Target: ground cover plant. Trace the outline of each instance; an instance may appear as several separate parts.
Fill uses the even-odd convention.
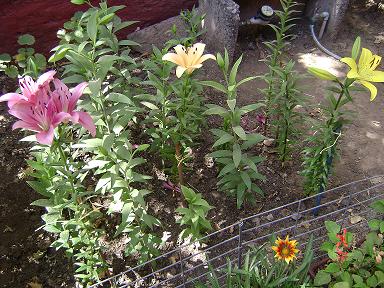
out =
[[[325,222],[328,232],[329,241],[322,243],[322,249],[327,253],[330,260],[323,269],[318,270],[314,280],[315,287],[322,287],[326,285],[329,287],[381,287],[384,283],[384,265],[381,258],[384,256],[383,243],[383,239],[384,225],[382,220],[372,218],[369,222],[370,232],[366,234],[364,238],[358,241],[356,235],[344,229],[337,223],[330,221]],[[370,206],[381,215],[384,213],[384,205],[383,200],[379,200]]]
[[[239,209],[265,199],[260,184],[269,180],[260,172],[259,165],[266,165],[260,147],[267,136],[276,138],[276,147],[281,163],[288,161],[300,136],[298,125],[302,116],[295,108],[306,103],[298,86],[298,78],[293,61],[282,56],[288,39],[293,1],[282,1],[283,10],[278,13],[280,21],[274,28],[278,40],[267,44],[272,54],[267,62],[269,73],[262,78],[269,84],[264,101],[240,106],[239,91],[243,84],[259,81],[260,75],[251,75],[239,80],[238,69],[243,60],[241,56],[231,64],[228,53],[206,52],[206,45],[199,41],[202,18],[191,12],[183,12],[183,17],[188,25],[188,38],[170,40],[164,47],[154,47],[152,55],[142,60],[131,48],[140,44],[128,39],[120,40],[117,33],[135,22],[121,20],[116,14],[123,6],[108,7],[104,1],[85,12],[76,13],[58,33],[60,42],[53,50],[49,60],[52,70],[47,69],[30,52],[17,73],[20,77],[18,91],[1,96],[0,101],[8,101],[9,113],[19,119],[12,127],[26,129],[28,136],[23,140],[31,142],[30,155],[34,158],[28,160],[29,185],[43,197],[31,204],[45,208],[42,229],[55,235],[54,248],[63,250],[73,261],[77,281],[85,287],[111,275],[112,259],[106,252],[108,245],[115,240],[123,241],[125,257],[133,263],[141,263],[159,254],[168,236],[165,232],[165,224],[155,217],[148,200],[151,194],[159,193],[151,178],[150,164],[157,165],[164,174],[163,186],[171,191],[165,197],[178,199],[174,212],[181,231],[179,239],[197,239],[215,228],[210,221],[217,208],[203,198],[203,194],[190,184],[186,175],[195,169],[192,165],[195,151],[202,145],[201,137],[212,137],[213,143],[205,154],[214,160],[218,189],[236,200]],[[309,72],[334,84],[330,90],[340,96],[328,96],[330,105],[323,110],[326,119],[318,123],[308,140],[309,146],[304,152],[304,173],[308,193],[316,193],[326,187],[330,169],[342,131],[347,127],[346,114],[341,108],[351,101],[350,91],[357,90],[354,83],[359,83],[370,89],[372,101],[378,92],[371,82],[384,82],[383,72],[375,71],[382,59],[365,48],[361,50],[359,38],[353,48],[352,57],[342,59],[351,69],[343,82],[327,71],[312,67]],[[247,130],[244,124],[245,117],[259,113],[264,109],[267,118],[265,134]],[[222,74],[220,80],[206,79],[199,73],[206,61],[216,64]],[[205,97],[208,88],[216,91],[224,99],[219,103],[210,103]],[[257,269],[256,261],[250,253],[245,269],[253,275]],[[255,276],[261,288],[278,272],[273,271],[265,277]],[[248,284],[253,277],[236,277],[230,272],[230,280]],[[209,136],[206,121],[211,118],[218,119]],[[300,279],[305,279],[308,262],[300,267]],[[275,265],[263,252],[266,267],[266,271]],[[289,279],[283,266],[280,279]],[[27,45],[33,42],[28,38],[20,43]],[[1,63],[9,63],[9,57],[4,56]],[[270,287],[281,287],[273,281]],[[87,1],[71,1],[77,5]]]

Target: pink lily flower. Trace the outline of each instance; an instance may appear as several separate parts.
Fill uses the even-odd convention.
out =
[[[57,112],[65,112],[70,116],[68,120],[69,120],[75,124],[79,123],[81,125],[90,132],[94,138],[96,134],[96,127],[91,116],[87,112],[81,111],[74,111],[78,100],[82,95],[84,90],[89,84],[85,82],[78,84],[75,88],[69,89],[60,79],[54,79],[53,82],[55,86],[55,90],[51,94],[52,99],[55,105]]]
[[[54,129],[63,121],[70,118],[70,114],[63,112],[56,113],[54,104],[52,99],[46,103],[39,101],[37,105],[30,103],[22,101],[15,104],[12,107],[9,111],[10,114],[21,120],[14,122],[12,129],[24,128],[32,131],[37,132],[36,138],[39,143],[44,144],[51,145],[53,141],[54,137]]]
[[[53,79],[53,78],[56,73],[57,72],[52,70],[45,73],[40,76],[36,82],[29,76],[24,77],[19,80],[19,84],[22,94],[16,93],[7,93],[0,97],[0,102],[8,101],[8,107],[11,109],[13,105],[21,101],[28,102],[35,104],[37,99],[37,95],[38,91],[43,90],[49,90],[49,84]],[[49,101],[47,97],[44,101],[45,102]],[[46,94],[42,96],[45,96],[49,97]]]

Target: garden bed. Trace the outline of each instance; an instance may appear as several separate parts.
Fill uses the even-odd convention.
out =
[[[2,105],[0,109],[1,139],[0,156],[1,162],[0,199],[2,204],[0,234],[0,282],[3,287],[25,287],[34,283],[41,284],[45,287],[72,287],[71,267],[63,255],[48,248],[51,238],[41,230],[34,232],[41,225],[40,216],[42,210],[29,205],[37,196],[25,183],[21,175],[28,149],[26,145],[20,144],[17,140],[22,137],[22,133],[11,133],[10,127],[13,121],[6,113],[6,107]],[[216,231],[251,215],[277,207],[303,197],[302,180],[298,173],[301,169],[300,151],[296,151],[292,160],[282,168],[272,147],[262,146],[256,147],[267,159],[260,167],[260,172],[266,176],[267,182],[260,185],[266,195],[255,205],[245,204],[239,211],[236,207],[236,200],[228,197],[216,190],[216,167],[210,167],[205,158],[213,142],[207,131],[201,138],[201,144],[193,149],[193,171],[186,174],[186,183],[204,196],[210,205],[215,206],[208,216]],[[351,128],[345,134],[341,144],[341,159],[337,161],[334,175],[331,179],[330,188],[371,175],[384,174],[382,148],[384,136],[383,128],[384,122],[382,97],[376,100],[375,105],[369,105],[369,98],[362,95],[353,102],[359,112]],[[369,9],[365,14],[361,14],[362,7],[355,7],[349,12],[347,25],[343,28],[337,41],[326,43],[338,54],[348,54],[355,35],[361,35],[365,46],[382,55],[384,54],[383,42],[376,44],[384,18],[383,14]],[[145,166],[146,173],[154,177],[151,189],[154,193],[148,198],[151,213],[163,223],[161,231],[168,231],[172,235],[164,250],[175,247],[180,228],[175,222],[174,214],[178,203],[172,192],[162,189],[162,181],[156,179],[155,169],[157,161],[154,159]],[[264,64],[257,61],[264,58],[267,52],[261,45],[262,39],[255,40],[241,33],[237,55],[243,53],[245,57],[238,76],[246,76],[265,71]],[[338,69],[337,64],[313,48],[313,43],[302,24],[297,32],[299,36],[288,53],[300,63],[299,70],[304,72],[306,68],[305,61],[309,56],[326,61]],[[112,263],[114,273],[118,273],[135,264],[119,258],[123,247],[121,243],[110,243],[111,247],[107,256]],[[240,104],[244,105],[263,98],[257,88],[263,88],[255,81],[242,87],[239,92]],[[316,104],[323,100],[324,82],[312,78],[302,80],[305,89],[312,96],[312,102]],[[14,82],[1,77],[0,87],[3,93],[15,90]],[[207,102],[220,104],[223,100],[220,94],[210,91],[206,96]],[[306,113],[315,118],[320,117],[316,107],[304,107]],[[250,130],[258,128],[253,116],[249,116],[247,124]],[[235,232],[228,231],[219,237],[225,238]],[[213,118],[208,123],[209,128],[217,124]],[[268,213],[260,222],[272,219]],[[374,17],[377,19],[374,23],[369,20]],[[272,215],[273,219],[281,216]]]

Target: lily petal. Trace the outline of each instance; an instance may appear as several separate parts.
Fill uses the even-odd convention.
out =
[[[20,102],[14,105],[13,105],[12,109],[9,110],[9,114],[19,119],[29,123],[33,123],[36,122],[36,117],[34,117],[34,110],[32,106],[30,104],[26,103],[20,103]]]
[[[384,82],[384,71],[372,71],[371,73],[367,74],[364,78],[364,80],[372,82]]]
[[[186,67],[181,66],[177,66],[176,71],[176,75],[179,79],[187,69]]]
[[[182,59],[183,63],[182,66],[186,66],[188,64],[186,60],[188,57],[185,50],[185,47],[179,44],[180,45],[175,46],[174,49],[176,52],[178,56],[179,54],[181,61]]]
[[[89,131],[94,138],[96,135],[96,127],[91,116],[86,112],[82,111],[76,111],[78,112],[74,112],[73,114],[77,113],[78,114],[79,124]]]
[[[205,61],[209,59],[216,60],[216,57],[214,55],[210,54],[206,54],[204,55],[199,59],[199,63],[203,63]]]
[[[17,103],[21,100],[26,100],[26,99],[23,95],[16,93],[9,93],[2,95],[0,98],[0,102],[7,101],[8,101],[8,107],[11,108]]]
[[[36,82],[39,87],[41,86],[45,86],[48,83],[52,81],[54,76],[56,73],[56,71],[52,70],[43,74],[38,78],[37,82]]]
[[[52,121],[52,125],[53,127],[57,127],[61,122],[64,122],[72,119],[71,115],[68,113],[64,112],[60,112],[56,114],[53,117]]]
[[[190,61],[189,65],[194,65],[202,62],[199,61],[199,60],[202,56],[204,52],[206,45],[202,43],[196,43],[189,49],[188,54]]]
[[[370,63],[373,58],[372,52],[368,49],[364,48],[362,48],[361,57],[360,55],[358,66],[361,67],[361,70],[369,69],[369,67]]]
[[[25,129],[35,131],[37,132],[41,130],[39,126],[37,124],[33,123],[28,123],[21,120],[19,120],[14,123],[12,127],[12,130],[19,129]]]
[[[353,75],[357,74],[358,70],[356,61],[352,58],[348,57],[343,57],[345,58],[341,58],[340,61],[346,64],[351,68],[350,72],[353,72]],[[347,76],[349,78],[357,78],[355,77],[351,77]],[[352,76],[352,74],[350,75]]]
[[[377,95],[377,88],[371,83],[367,81],[361,80],[357,81],[360,83],[368,89],[369,89],[371,94],[370,99],[370,101],[373,101]]]
[[[82,96],[84,90],[88,85],[88,83],[86,82],[82,82],[72,89],[70,89],[71,95],[69,99],[68,111],[73,111],[79,98]]]
[[[184,65],[184,63],[182,59],[178,54],[172,53],[168,53],[166,54],[162,57],[163,62],[164,61],[169,61],[178,65]]]
[[[51,125],[47,131],[42,131],[36,134],[36,138],[38,142],[42,144],[51,145],[53,141],[54,135],[54,129]]]

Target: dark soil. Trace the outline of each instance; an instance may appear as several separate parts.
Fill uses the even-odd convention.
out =
[[[5,105],[0,105],[0,158],[1,162],[0,171],[0,221],[0,287],[74,287],[71,266],[63,254],[48,248],[52,240],[43,230],[36,231],[42,224],[40,217],[42,210],[29,204],[40,197],[28,187],[23,176],[23,170],[26,166],[25,160],[28,156],[28,147],[17,140],[23,137],[23,132],[10,130],[13,119],[9,116]],[[218,191],[216,187],[216,167],[208,167],[204,156],[211,151],[212,140],[208,131],[204,131],[202,144],[193,148],[194,160],[190,162],[186,177],[186,183],[202,194],[214,208],[209,215],[215,230],[219,229],[236,222],[242,218],[303,198],[302,179],[297,173],[301,170],[300,149],[294,153],[292,160],[282,167],[271,147],[259,147],[255,148],[268,159],[259,167],[268,180],[260,185],[265,194],[265,198],[260,197],[255,206],[247,203],[238,211],[235,200]],[[355,97],[351,107],[358,112],[349,128],[345,130],[340,144],[341,156],[335,163],[335,170],[330,182],[330,188],[369,176],[384,174],[384,160],[383,147],[384,143],[383,84],[378,84],[379,93],[374,103],[370,103],[368,94],[360,94]],[[341,55],[349,55],[349,50],[357,34],[362,37],[363,46],[384,56],[384,40],[379,44],[376,36],[384,38],[384,13],[365,7],[361,0],[355,5],[348,12],[346,24],[341,30],[336,41],[324,39],[323,43],[333,51]],[[162,181],[153,180],[151,190],[155,192],[148,198],[151,211],[163,224],[161,230],[171,232],[171,239],[166,248],[171,248],[177,245],[177,238],[180,228],[175,222],[175,210],[179,202],[174,192],[162,189]],[[317,50],[307,32],[307,23],[299,23],[297,30],[298,37],[286,53],[297,61],[297,68],[304,76],[307,66],[320,64],[326,65],[338,72],[343,71],[344,67]],[[268,53],[261,43],[265,39],[262,33],[256,38],[243,32],[240,35],[237,55],[244,54],[244,59],[239,71],[239,78],[263,73],[267,70],[261,61]],[[323,95],[326,82],[311,78],[302,79],[303,88],[311,100],[312,106],[303,107],[310,117],[319,117],[317,105],[325,99]],[[239,101],[242,106],[263,98],[259,90],[263,85],[260,81],[254,81],[242,87],[239,92]],[[1,94],[15,90],[15,83],[3,77],[0,80],[0,90]],[[206,97],[208,102],[221,103],[225,100],[222,95],[208,91]],[[253,114],[245,121],[251,130],[258,127]],[[120,261],[114,268],[116,272],[127,268],[127,263]],[[148,167],[151,172],[154,167],[161,169],[154,158]],[[218,122],[209,120],[208,125],[210,129]],[[382,62],[380,69],[384,69]]]

